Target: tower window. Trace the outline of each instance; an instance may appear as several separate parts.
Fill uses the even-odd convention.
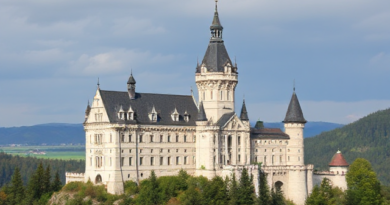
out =
[[[179,165],[179,161],[180,157],[176,157],[176,165]]]
[[[139,142],[143,142],[143,136],[141,134],[139,137]]]
[[[129,160],[129,166],[132,166],[132,157],[130,157]]]
[[[188,136],[184,135],[184,142],[187,142],[187,137]]]
[[[163,157],[160,157],[160,165],[163,165]]]
[[[154,142],[153,141],[154,136],[152,135],[150,135],[150,142]]]
[[[160,142],[163,142],[163,135],[160,135]]]
[[[171,165],[171,157],[168,157],[167,160],[167,164],[170,165]]]
[[[132,135],[127,136],[129,137],[129,142],[132,142]]]
[[[227,91],[227,100],[230,100],[230,91]]]
[[[238,140],[238,145],[241,145],[241,137],[239,135]]]
[[[139,165],[142,165],[143,163],[143,157],[140,157],[140,160]]]
[[[168,135],[168,142],[171,142],[171,136]]]
[[[220,100],[223,100],[223,91],[220,91]]]
[[[179,142],[179,136],[177,134],[176,138],[176,142]]]
[[[154,157],[151,157],[150,160],[150,165],[154,165]]]
[[[187,157],[188,159],[187,155],[185,158],[184,156],[184,164],[188,164]],[[214,158],[214,163],[215,161],[215,156]]]

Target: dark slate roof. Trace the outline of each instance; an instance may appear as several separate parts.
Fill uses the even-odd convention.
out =
[[[211,24],[210,29],[220,29],[222,30],[223,28],[220,22],[218,12],[216,7],[216,10],[214,14],[214,19],[213,17],[212,26]]]
[[[245,102],[245,101],[244,99],[241,111],[240,118],[242,120],[249,120],[246,107]]]
[[[235,114],[235,112],[228,112],[230,113],[226,113],[223,115],[221,117],[217,122],[216,125],[220,127],[224,126]]]
[[[304,117],[303,114],[299,101],[295,92],[294,90],[292,97],[287,111],[286,116],[283,122],[286,123],[292,122],[293,123],[305,123],[307,122]]]
[[[170,125],[195,126],[195,122],[197,114],[197,108],[192,97],[193,96],[161,94],[140,93],[136,93],[136,99],[131,100],[127,92],[108,91],[100,90],[101,97],[107,111],[110,122],[115,123],[143,124],[160,125]],[[124,111],[127,112],[131,106],[135,114],[135,121],[126,121],[118,119],[117,113],[122,105]],[[150,121],[148,114],[152,111],[153,105],[158,113],[158,118],[157,122]],[[174,111],[176,108],[180,115],[178,123],[172,120],[171,115]],[[189,122],[184,121],[184,114],[186,110],[189,115]]]
[[[207,121],[206,112],[205,114],[204,108],[202,100],[199,105],[199,109],[197,115],[197,121]]]
[[[132,74],[131,75],[128,80],[127,84],[136,84],[136,82]]]
[[[251,131],[251,139],[290,139],[289,135],[285,134],[281,129],[277,128],[264,128],[258,129],[252,128]]]
[[[208,71],[209,72],[224,72],[224,68],[227,63],[229,63],[233,66],[234,66],[231,61],[229,57],[228,53],[222,40],[217,42],[210,42],[206,51],[205,55],[203,59],[202,64],[204,64]],[[198,69],[197,72],[200,72],[200,69]],[[233,69],[234,73],[236,69]]]

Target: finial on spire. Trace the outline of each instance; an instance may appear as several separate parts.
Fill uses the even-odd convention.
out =
[[[295,80],[294,78],[293,85],[293,90],[295,93]]]
[[[191,85],[191,94],[193,97],[193,89]]]
[[[131,76],[132,74],[132,67],[131,69]]]
[[[97,86],[99,90],[100,88],[100,81],[98,76]]]
[[[215,0],[215,10],[217,13],[217,8],[218,0]]]

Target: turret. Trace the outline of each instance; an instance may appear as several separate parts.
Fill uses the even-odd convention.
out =
[[[329,171],[332,172],[337,175],[344,175],[347,173],[349,165],[343,156],[340,150],[338,150],[332,158],[331,162],[329,164]]]
[[[136,85],[135,87],[136,82],[132,74],[132,72],[128,80],[127,85],[128,92],[130,99],[135,99],[136,95],[135,97],[135,91]]]
[[[245,100],[243,100],[243,103],[241,111],[240,118],[242,121],[249,121],[248,115],[245,103]]]
[[[88,100],[88,104],[85,112],[85,122],[86,122],[90,113],[91,109],[89,101]]]
[[[303,130],[306,122],[307,122],[304,117],[298,98],[295,92],[295,87],[293,92],[287,112],[284,121],[285,133],[289,135],[290,139],[288,144],[287,159],[287,165],[304,165],[304,146],[303,142],[304,138],[304,134]]]

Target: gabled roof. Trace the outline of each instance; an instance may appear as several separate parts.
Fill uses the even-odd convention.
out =
[[[331,163],[330,161],[329,166],[334,167],[348,167],[349,165],[343,156],[341,152],[342,151],[337,151],[337,152],[332,158]]]
[[[290,139],[289,135],[285,134],[281,129],[277,128],[263,128],[259,129],[253,128],[251,130],[251,139]]]
[[[105,106],[109,119],[111,123],[147,124],[168,125],[172,125],[195,126],[195,122],[197,114],[197,108],[193,100],[192,96],[180,95],[159,94],[141,93],[136,93],[136,98],[131,100],[127,92],[107,91],[101,90],[100,92],[102,100]],[[117,114],[122,105],[123,110],[129,110],[130,106],[134,112],[135,117],[135,121],[127,121],[118,119]],[[149,118],[149,114],[153,110],[153,106],[158,114],[158,118],[157,122],[152,122]],[[180,115],[178,122],[173,121],[171,115],[176,108]],[[186,111],[189,115],[189,120],[187,123],[184,119],[183,116]]]
[[[289,122],[296,123],[305,123],[307,122],[304,117],[303,114],[299,101],[295,92],[296,91],[294,91],[292,96],[290,102],[286,115],[286,116],[283,122],[286,123],[291,123]]]
[[[228,112],[230,113],[226,113],[223,115],[221,117],[217,122],[216,125],[220,127],[221,127],[225,126],[228,121],[235,115],[235,112]]]

